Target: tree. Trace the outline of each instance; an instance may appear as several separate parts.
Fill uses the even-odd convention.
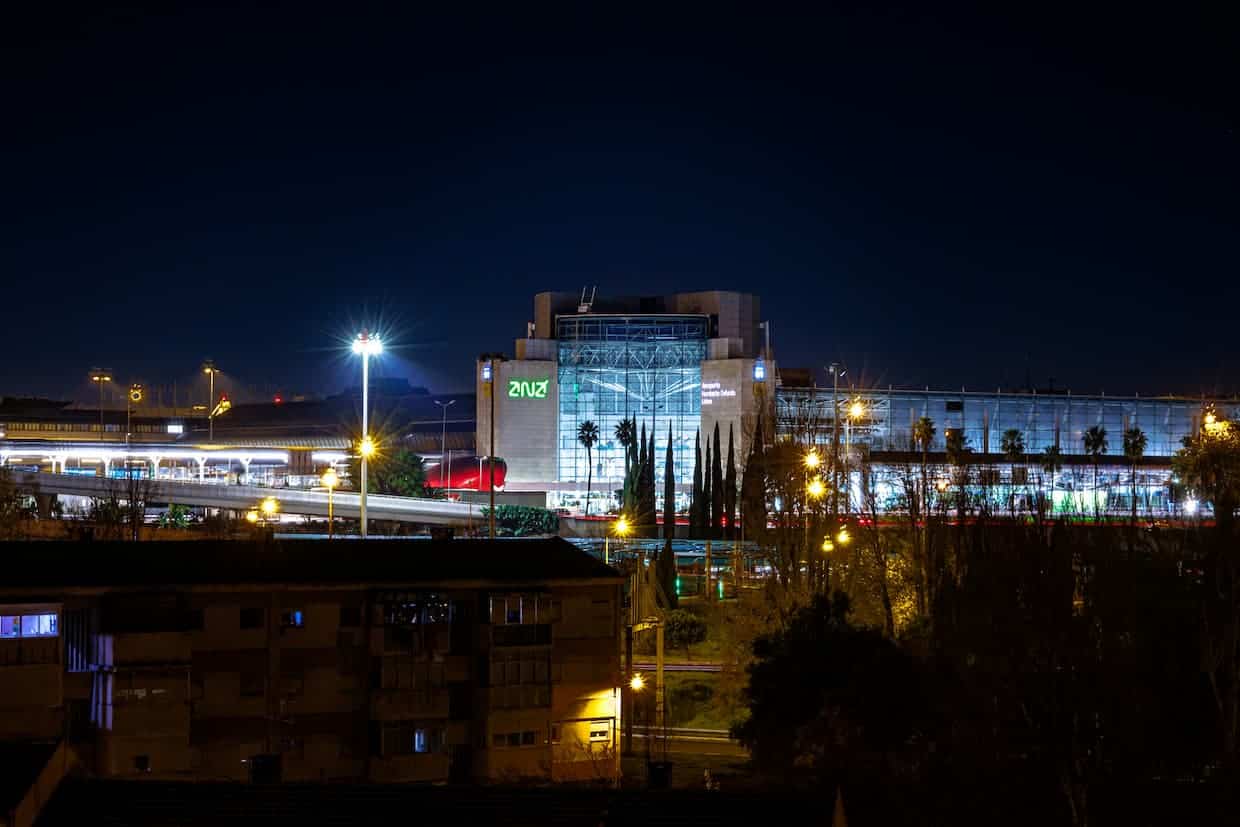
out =
[[[1093,469],[1093,494],[1095,515],[1096,521],[1101,519],[1098,486],[1098,469],[1100,457],[1106,453],[1108,446],[1106,429],[1099,425],[1094,425],[1087,429],[1083,435],[1082,440],[1085,453],[1090,456]]]
[[[24,514],[24,497],[13,481],[10,470],[0,464],[0,539],[15,539],[19,532],[19,523]]]
[[[703,522],[703,502],[704,496],[702,455],[699,430],[695,434],[695,443],[694,448],[695,456],[693,476],[693,484],[690,509],[690,532],[692,536],[701,537],[703,533],[701,529]]]
[[[370,493],[409,497],[427,497],[425,465],[420,455],[403,446],[391,452],[378,453],[369,460],[367,486]],[[350,477],[356,484],[360,479],[360,457],[351,457],[348,464]]]
[[[664,478],[663,531],[665,541],[663,550],[658,561],[660,578],[666,598],[671,608],[675,608],[678,602],[675,586],[676,566],[673,545],[676,523],[675,494],[675,478],[673,436],[669,422],[668,441],[665,458]]]
[[[1017,463],[1023,461],[1025,450],[1023,435],[1018,429],[1007,429],[1001,436],[1001,449],[1010,466],[1010,479],[1011,487],[1009,495],[1009,507],[1014,517],[1015,511],[1015,471]]]
[[[590,420],[586,420],[579,424],[577,435],[578,442],[587,450],[587,493],[584,514],[589,515],[590,496],[592,488],[592,473],[593,469],[592,450],[599,438],[599,430],[597,424]]]
[[[914,445],[920,449],[921,457],[922,501],[924,507],[929,501],[928,464],[928,451],[936,433],[936,429],[933,420],[924,416],[919,418],[913,426],[912,435]]]
[[[636,459],[636,444],[637,436],[636,423],[634,419],[625,418],[615,425],[614,434],[616,441],[624,448],[625,458],[625,468],[621,498],[621,511],[632,514],[635,509]]]
[[[641,448],[639,456],[639,468],[637,492],[636,524],[649,536],[658,537],[655,501],[654,456],[655,452],[653,432],[648,437],[643,423],[641,434]]]
[[[682,609],[675,609],[667,613],[664,620],[666,641],[671,648],[683,648],[687,659],[689,655],[689,648],[692,644],[703,642],[707,635],[707,628],[704,620],[695,613]]]
[[[734,539],[739,536],[736,530],[737,502],[737,473],[734,452],[734,432],[731,423],[729,429],[727,461],[724,483],[724,506],[727,523],[727,536]]]
[[[703,481],[702,511],[701,515],[702,523],[700,527],[702,532],[700,536],[704,538],[710,538],[713,521],[712,506],[713,502],[710,441],[708,437],[705,454]]]
[[[957,519],[962,521],[967,503],[967,489],[969,478],[968,463],[972,450],[962,428],[952,428],[945,431],[945,451],[948,461],[954,467],[958,488]]]
[[[722,456],[720,432],[719,425],[716,421],[713,438],[713,463],[711,469],[711,520],[709,536],[717,540],[722,536],[721,531],[724,513],[724,481],[722,469]]]
[[[841,772],[883,768],[889,755],[902,749],[918,731],[917,721],[923,717],[923,696],[918,664],[878,631],[854,626],[848,621],[849,601],[838,591],[833,596],[817,595],[808,605],[795,612],[784,628],[755,639],[745,695],[749,705],[749,718],[733,728],[733,733],[750,751],[756,765],[771,772],[787,773],[800,766],[829,779]]]
[[[1138,427],[1134,426],[1125,430],[1123,434],[1123,447],[1124,455],[1130,464],[1131,506],[1132,520],[1135,525],[1137,514],[1137,465],[1146,451],[1148,440],[1146,434]]]
[[[757,419],[742,477],[740,497],[741,522],[744,534],[748,539],[759,542],[764,541],[767,525],[767,505],[766,498],[767,484],[765,462],[765,452],[761,412]]]
[[[1063,466],[1061,450],[1058,445],[1049,445],[1044,448],[1041,460],[1041,467],[1048,477],[1046,485],[1047,495],[1052,512],[1053,510],[1053,494],[1056,476]]]

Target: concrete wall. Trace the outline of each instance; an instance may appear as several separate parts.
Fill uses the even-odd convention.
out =
[[[481,364],[477,371],[477,443],[479,456],[490,454],[491,389],[495,389],[495,454],[507,462],[506,488],[512,490],[546,490],[547,484],[556,479],[557,468],[556,435],[558,403],[558,375],[555,361],[511,361],[494,363],[494,385],[481,382]],[[509,395],[512,380],[548,380],[548,389],[545,398],[525,398]]]
[[[719,423],[722,453],[722,462],[726,463],[729,425],[735,430],[735,459],[739,484],[760,409],[764,411],[764,419],[770,421],[775,390],[775,372],[773,363],[766,366],[766,380],[760,383],[753,380],[754,359],[729,359],[725,360],[709,360],[702,363],[702,399],[701,418],[703,439],[713,436],[715,424]]]

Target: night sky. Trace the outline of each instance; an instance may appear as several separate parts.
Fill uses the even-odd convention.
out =
[[[199,362],[211,355],[234,381],[288,392],[335,392],[358,372],[339,346],[361,323],[379,324],[396,345],[383,370],[441,390],[472,387],[472,358],[523,335],[535,291],[597,285],[602,293],[655,293],[718,288],[760,293],[781,364],[811,367],[841,358],[862,382],[986,389],[1055,384],[1075,391],[1229,393],[1240,390],[1236,309],[1240,300],[1240,120],[1237,21],[1167,3],[1155,17],[1118,4],[1105,11],[998,3],[979,11],[899,10],[863,3],[796,11],[766,3],[731,12],[722,6],[526,5],[435,16],[414,11],[427,4],[343,5],[320,12],[305,4],[185,9],[38,4],[0,24],[3,182],[0,392],[89,396],[88,368],[102,363],[123,381],[200,382]]]

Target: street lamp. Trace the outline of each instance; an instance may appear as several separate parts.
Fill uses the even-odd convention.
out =
[[[621,514],[613,525],[613,531],[618,538],[622,539],[628,536],[631,532],[632,528],[627,517]],[[605,539],[604,560],[605,564],[610,564],[609,543],[610,535],[605,535]]]
[[[814,499],[820,499],[826,494],[826,487],[821,478],[816,477],[807,484],[806,490],[808,495]]]
[[[645,686],[645,678],[639,673],[635,673],[632,677],[629,685],[632,690],[636,692],[639,692],[643,690]]]
[[[265,519],[270,519],[275,517],[279,510],[279,505],[277,500],[273,497],[265,497],[260,504],[260,509]]]
[[[209,399],[208,408],[209,430],[209,442],[213,442],[213,424],[215,403],[214,392],[214,380],[218,369],[212,359],[206,359],[203,364],[203,371],[209,378]]]
[[[452,399],[445,402],[438,400],[434,400],[436,405],[441,407],[443,416],[442,423],[441,446],[440,483],[446,494],[447,488],[449,484],[450,474],[450,464],[448,460],[446,445],[446,420],[448,408],[456,403],[457,399]],[[445,471],[446,471],[449,479],[445,479]]]
[[[329,467],[321,477],[321,484],[328,489],[328,502],[329,540],[334,538],[333,492],[339,481],[339,477],[333,467]]]
[[[100,441],[104,441],[104,424],[103,397],[104,383],[112,381],[111,371],[99,368],[92,368],[90,380],[98,385],[99,401],[100,433]]]
[[[360,488],[360,532],[363,539],[367,538],[367,508],[368,462],[369,455],[373,453],[374,447],[368,432],[368,365],[370,356],[377,356],[382,353],[382,342],[378,336],[373,336],[364,328],[356,337],[352,344],[352,351],[362,357],[362,434],[360,472],[361,477]]]
[[[841,527],[836,536],[836,541],[839,545],[844,546],[848,545],[851,541],[851,536],[846,527]]]
[[[142,384],[135,383],[130,386],[128,394],[126,407],[127,419],[127,425],[125,439],[126,443],[129,444],[131,433],[131,422],[133,405],[142,401],[144,397],[144,389]]]
[[[812,470],[817,469],[821,463],[821,458],[815,449],[811,449],[806,455],[804,459],[804,464],[807,469]]]

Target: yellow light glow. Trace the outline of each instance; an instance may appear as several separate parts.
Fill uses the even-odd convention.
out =
[[[277,513],[279,508],[278,501],[273,497],[266,497],[260,504],[260,508],[264,516],[269,517]]]
[[[361,456],[368,459],[374,455],[376,451],[376,447],[374,441],[370,436],[365,436],[360,443],[359,452]]]
[[[333,468],[329,468],[321,477],[321,482],[323,486],[333,490],[339,483],[339,478],[336,472]]]
[[[944,479],[939,479],[936,483],[937,489],[941,492],[945,491],[949,483]]]
[[[839,545],[844,546],[851,542],[851,536],[847,529],[848,528],[841,528],[836,536],[836,541]]]
[[[622,515],[617,520],[614,527],[615,533],[619,536],[625,536],[629,534],[632,529],[627,517]]]
[[[831,553],[834,549],[834,542],[828,537],[824,539],[822,545],[822,551],[825,553]]]
[[[826,486],[820,478],[815,478],[807,484],[807,493],[811,498],[818,499],[824,496],[826,492]]]
[[[849,417],[854,420],[859,419],[865,414],[865,406],[859,401],[854,401],[850,406],[848,412]]]
[[[630,688],[634,691],[641,691],[645,685],[644,677],[639,673],[633,675],[630,681]]]
[[[255,510],[251,510],[246,513],[245,519],[250,523],[257,523],[259,517],[259,513]]]
[[[1208,412],[1205,416],[1204,421],[1206,426],[1214,425],[1217,419],[1216,415],[1212,412]]]
[[[806,455],[804,459],[804,464],[807,469],[815,469],[819,467],[821,463],[821,458],[816,450],[810,450]]]

